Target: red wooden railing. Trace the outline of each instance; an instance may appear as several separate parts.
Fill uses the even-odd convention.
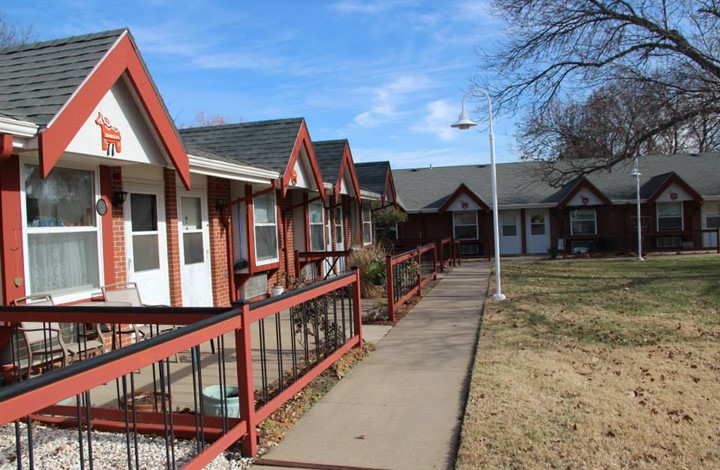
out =
[[[439,272],[444,272],[445,265],[452,266],[459,265],[460,261],[459,242],[450,237],[444,238],[408,238],[392,240],[393,251],[396,253],[402,253],[417,247],[432,243],[436,243],[438,266]]]
[[[388,255],[386,259],[386,280],[388,304],[388,317],[390,322],[395,323],[397,309],[415,295],[420,296],[424,286],[431,280],[437,280],[437,248],[435,243],[429,243],[416,249],[397,255]]]
[[[175,437],[202,439],[197,455],[181,468],[201,469],[234,443],[242,439],[243,455],[255,456],[258,448],[257,424],[270,415],[349,350],[362,344],[359,270],[344,275],[253,304],[240,304],[231,309],[146,307],[138,308],[112,307],[0,307],[0,325],[11,325],[20,322],[72,322],[78,324],[105,324],[136,323],[162,325],[185,325],[170,332],[56,369],[0,388],[0,425],[15,422],[27,423],[29,433],[32,421],[73,426],[87,430],[87,440],[91,435],[90,429],[103,429],[126,433],[128,462],[136,451],[129,448],[133,433],[166,433],[166,446],[174,446]],[[118,379],[124,388],[134,380],[133,372],[151,367],[154,380],[156,368],[160,373],[160,389],[169,392],[171,385],[178,387],[179,376],[192,375],[196,403],[195,409],[181,413],[165,408],[156,412],[139,412],[92,404],[90,391]],[[202,379],[202,370],[206,365],[200,358],[200,346],[213,340],[218,346],[216,355],[221,382],[230,380],[226,370],[236,371],[240,410],[239,418],[230,417],[226,410],[221,417],[205,416],[197,406],[196,378]],[[170,359],[190,350],[192,358],[192,373],[189,363],[177,364],[184,367],[182,373],[170,373]],[[262,384],[255,384],[253,366],[253,351],[256,357],[260,350]],[[268,343],[276,339],[274,363],[266,357]],[[55,404],[69,397],[77,397],[78,406],[60,406]],[[278,369],[279,377],[269,387],[268,368]],[[228,355],[223,345],[227,334],[235,340]],[[304,349],[297,345],[297,336],[305,334]],[[291,339],[283,345],[280,335],[289,332]],[[12,326],[4,326],[7,339],[12,333]],[[257,342],[251,336],[251,328],[260,335]],[[31,445],[24,452],[34,452]]]

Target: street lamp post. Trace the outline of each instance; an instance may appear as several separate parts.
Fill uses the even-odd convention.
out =
[[[489,115],[489,134],[491,169],[491,179],[492,199],[493,221],[494,246],[495,260],[496,282],[496,290],[491,299],[498,301],[505,300],[506,296],[502,293],[501,282],[500,257],[499,228],[499,218],[497,200],[497,184],[493,126],[492,101],[489,93],[485,89],[479,88],[473,88],[464,94],[461,103],[461,112],[457,121],[450,126],[462,130],[466,130],[478,124],[470,119],[464,109],[466,98],[471,95],[482,94],[487,98]]]
[[[630,176],[634,176],[636,179],[636,206],[637,228],[637,245],[638,243],[637,260],[642,262],[644,259],[642,256],[642,223],[641,214],[640,191],[640,179],[641,173],[639,172],[638,161],[637,156],[635,159],[634,166],[630,173]]]

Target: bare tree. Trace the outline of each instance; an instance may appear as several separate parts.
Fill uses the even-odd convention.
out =
[[[493,9],[509,25],[507,42],[496,51],[483,55],[483,67],[496,73],[478,76],[478,84],[492,88],[499,111],[514,111],[522,108],[531,109],[519,133],[524,158],[563,163],[575,175],[606,168],[628,157],[664,149],[681,150],[690,145],[704,150],[718,145],[714,125],[720,110],[720,0],[507,0],[494,0]],[[582,136],[582,129],[600,133],[593,136]],[[578,162],[572,165],[566,163],[577,156]],[[568,138],[563,143],[557,139],[564,135]]]
[[[9,21],[6,15],[0,13],[0,48],[3,48],[36,41],[37,37],[31,26],[22,26]]]
[[[203,111],[197,113],[193,126],[203,127],[207,127],[221,125],[229,123],[224,117],[219,114],[216,114],[208,118]]]

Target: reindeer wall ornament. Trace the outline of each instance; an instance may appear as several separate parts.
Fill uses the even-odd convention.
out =
[[[100,126],[101,134],[102,150],[105,150],[107,156],[114,156],[116,152],[121,153],[122,152],[121,143],[121,135],[119,129],[116,127],[112,126],[110,120],[98,111],[98,115],[94,123]]]

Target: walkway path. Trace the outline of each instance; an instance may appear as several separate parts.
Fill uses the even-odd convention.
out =
[[[288,433],[285,439],[258,463],[258,469],[304,468],[320,469],[356,467],[366,469],[451,469],[453,465],[465,405],[466,389],[470,376],[491,265],[486,262],[472,261],[455,268],[378,343],[376,351],[360,363],[296,424]]]

